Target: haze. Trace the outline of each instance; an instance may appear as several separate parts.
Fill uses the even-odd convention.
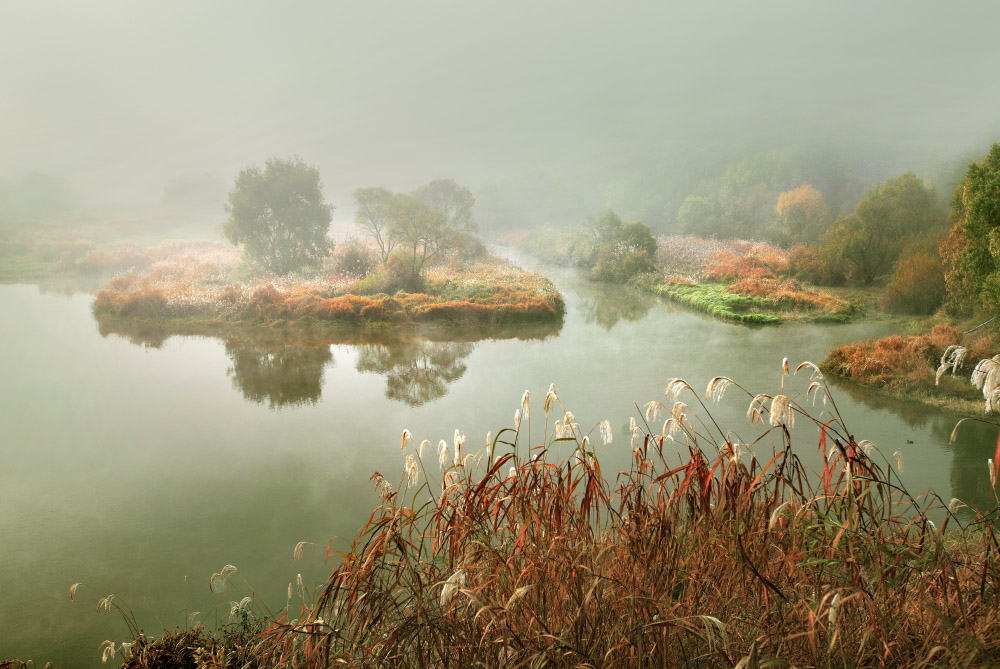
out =
[[[127,205],[130,211],[158,210],[170,188],[189,181],[204,190],[198,207],[221,222],[224,193],[241,167],[275,155],[298,154],[320,168],[336,222],[352,220],[351,190],[375,183],[403,191],[440,176],[471,186],[481,203],[537,204],[537,221],[577,218],[608,205],[660,229],[672,219],[685,195],[727,163],[763,152],[796,149],[830,153],[873,182],[907,169],[946,185],[955,172],[997,136],[1000,103],[994,30],[1000,19],[997,3],[864,2],[648,3],[510,2],[486,4],[432,1],[416,3],[106,2],[6,3],[0,25],[0,188],[40,173],[56,180],[74,210]]]

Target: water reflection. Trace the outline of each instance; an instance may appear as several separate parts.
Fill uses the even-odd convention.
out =
[[[414,407],[445,397],[450,386],[467,372],[466,361],[478,341],[507,339],[542,340],[559,333],[562,323],[500,328],[485,332],[481,330],[436,330],[392,332],[334,329],[315,326],[298,326],[279,329],[263,327],[232,328],[221,333],[210,325],[191,323],[170,325],[103,319],[96,321],[102,337],[119,336],[138,346],[159,349],[173,336],[196,336],[222,339],[231,362],[228,373],[234,385],[248,401],[267,405],[272,409],[318,403],[322,395],[324,370],[334,362],[333,346],[350,346],[357,351],[357,372],[382,374],[386,380],[385,398]],[[434,338],[445,336],[450,339],[442,342]]]
[[[908,426],[919,430],[929,437],[926,441],[944,446],[951,456],[950,477],[951,495],[970,507],[984,509],[993,508],[996,503],[988,475],[987,460],[994,457],[1000,429],[996,424],[974,420],[965,421],[956,433],[955,442],[951,442],[951,435],[961,416],[936,409],[919,402],[900,400],[835,377],[829,377],[830,382],[838,394],[845,393],[853,400],[875,410],[886,411],[898,417]],[[899,442],[923,441],[921,433],[910,435],[899,435]],[[893,444],[887,451],[891,453],[898,444]]]
[[[360,345],[357,366],[358,371],[379,373],[386,377],[386,397],[413,406],[418,406],[445,396],[449,384],[461,378],[467,368],[464,361],[474,349],[474,344],[466,342],[434,342],[423,340],[414,340],[385,344]]]
[[[321,398],[324,367],[334,361],[330,346],[307,347],[299,346],[259,346],[231,341],[226,343],[226,352],[233,364],[227,372],[232,379],[234,387],[240,390],[247,400],[262,404],[266,401],[271,409],[317,402]]]
[[[599,325],[609,332],[620,321],[636,322],[644,318],[652,307],[657,304],[657,300],[650,295],[637,291],[610,284],[579,282],[573,286],[573,290],[581,297],[580,308],[586,323]]]

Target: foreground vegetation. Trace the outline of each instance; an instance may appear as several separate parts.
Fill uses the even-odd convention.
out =
[[[545,277],[489,256],[470,264],[440,265],[426,272],[422,292],[399,291],[392,276],[384,272],[367,273],[360,279],[330,267],[310,273],[265,279],[243,272],[239,250],[216,245],[180,253],[169,260],[151,265],[145,273],[132,272],[116,276],[96,297],[93,308],[99,320],[110,318],[166,323],[212,325],[262,325],[324,323],[347,326],[399,326],[411,324],[491,326],[557,321],[565,311],[562,297]]]
[[[476,450],[457,431],[451,444],[417,443],[408,430],[403,432],[404,473],[396,486],[376,471],[372,478],[382,501],[347,551],[336,554],[333,574],[316,595],[273,616],[253,596],[233,604],[232,620],[244,633],[175,632],[153,641],[137,631],[125,645],[109,641],[102,647],[131,667],[154,667],[163,658],[185,657],[171,666],[373,666],[693,666],[978,666],[1000,661],[1000,620],[994,615],[1000,590],[996,509],[972,509],[929,493],[912,497],[900,484],[901,454],[884,455],[869,441],[856,441],[839,415],[821,372],[809,362],[796,369],[811,376],[806,398],[823,399],[827,410],[817,415],[785,394],[787,363],[778,392],[757,395],[724,377],[713,378],[703,397],[720,401],[724,393],[745,393],[754,439],[744,443],[729,426],[718,426],[698,393],[681,379],[669,382],[665,402],[651,401],[639,422],[631,421],[628,445],[612,444],[611,423],[602,421],[588,433],[561,403],[553,386],[539,407],[526,393],[513,423]],[[614,476],[602,472],[601,450],[627,447],[632,453],[630,470]],[[211,582],[234,578],[239,572],[228,564]],[[803,458],[820,461],[821,472],[807,471]],[[991,460],[989,474],[996,501],[996,467]]]

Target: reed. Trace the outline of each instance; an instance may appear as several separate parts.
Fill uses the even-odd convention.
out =
[[[957,499],[947,504],[933,494],[911,496],[900,482],[901,457],[890,461],[868,442],[857,442],[841,418],[821,372],[809,362],[796,369],[811,376],[806,399],[823,399],[826,413],[819,415],[785,394],[786,370],[776,394],[754,394],[724,376],[711,381],[704,397],[719,400],[724,392],[744,392],[761,435],[748,444],[716,424],[702,397],[681,379],[668,384],[665,402],[652,402],[646,413],[653,419],[659,405],[670,414],[661,429],[633,420],[628,444],[611,443],[606,423],[586,433],[551,388],[540,412],[525,394],[512,427],[503,430],[475,451],[457,431],[452,443],[427,451],[406,431],[401,442],[406,470],[396,486],[376,475],[380,504],[348,550],[334,555],[334,570],[312,607],[274,621],[262,635],[258,649],[263,663],[278,666],[448,667],[621,666],[978,666],[1000,661],[1000,620],[994,614],[1000,589],[996,508],[959,511]],[[631,450],[630,470],[611,476],[603,474],[600,452],[613,447]],[[821,470],[811,475],[801,461],[803,440],[820,454]]]

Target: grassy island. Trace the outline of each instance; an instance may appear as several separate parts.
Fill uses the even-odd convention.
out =
[[[216,245],[182,249],[170,258],[151,264],[145,272],[130,272],[115,276],[97,295],[92,309],[100,322],[109,319],[169,323],[177,327],[283,325],[317,323],[355,327],[403,327],[411,325],[499,327],[507,325],[560,321],[564,311],[563,299],[548,279],[538,273],[525,271],[507,262],[488,255],[468,264],[442,264],[428,270],[420,292],[394,289],[391,279],[377,273],[359,279],[321,269],[311,273],[277,277],[248,277],[241,264],[239,250]]]

